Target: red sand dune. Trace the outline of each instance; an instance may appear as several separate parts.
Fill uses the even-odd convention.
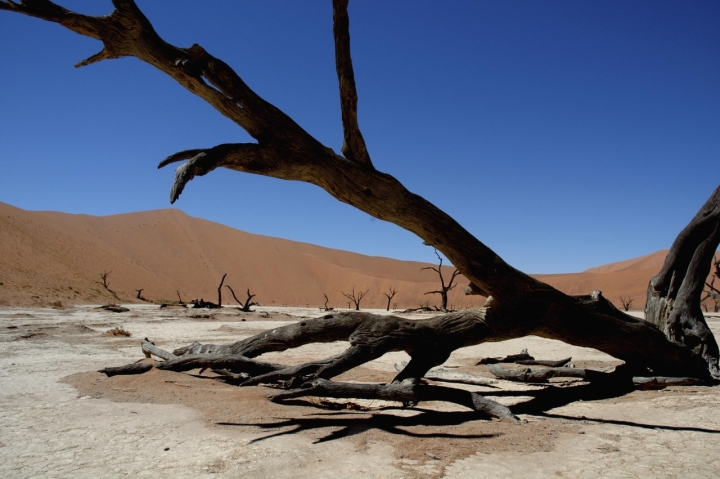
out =
[[[67,303],[102,303],[116,300],[98,284],[101,273],[108,271],[110,288],[124,301],[135,301],[135,290],[143,288],[142,296],[152,300],[177,300],[177,290],[185,301],[197,298],[217,301],[217,284],[224,273],[228,274],[225,283],[232,287],[240,299],[245,299],[245,292],[249,287],[259,303],[266,306],[277,305],[321,306],[324,292],[330,297],[330,307],[348,307],[340,291],[370,290],[360,305],[369,308],[385,307],[388,301],[383,295],[391,286],[399,291],[391,303],[401,308],[418,307],[421,303],[439,304],[439,295],[423,296],[424,292],[438,289],[437,273],[420,269],[431,264],[373,257],[281,239],[252,234],[208,221],[191,217],[178,210],[170,209],[99,217],[51,212],[30,212],[0,202],[0,304],[11,305],[29,304],[48,305],[56,301]],[[618,305],[620,296],[634,297],[633,309],[643,309],[648,281],[661,267],[666,251],[659,251],[647,256],[590,269],[582,273],[533,276],[569,294],[587,294],[597,288]],[[450,303],[452,308],[479,307],[485,299],[462,294],[468,281],[459,276],[458,287],[451,292]],[[223,304],[234,304],[229,291],[223,287]],[[443,270],[446,278],[450,277],[453,268],[448,267]]]
[[[109,271],[109,286],[124,301],[134,301],[135,290],[143,288],[142,296],[152,300],[176,300],[178,290],[185,302],[197,298],[217,302],[217,286],[223,274],[228,273],[225,283],[244,301],[247,288],[257,295],[254,300],[265,306],[278,305],[321,306],[324,302],[323,293],[327,294],[333,307],[348,307],[342,292],[370,290],[360,306],[370,308],[385,307],[388,301],[383,295],[391,286],[399,291],[391,303],[401,308],[417,307],[422,303],[439,304],[439,295],[422,296],[424,292],[438,289],[437,273],[420,269],[430,264],[373,257],[297,242],[248,233],[202,219],[193,218],[178,210],[170,209],[99,217],[51,212],[29,212],[0,202],[0,305],[28,304],[47,305],[55,301],[67,303],[101,303],[116,300],[98,284],[102,272]],[[483,298],[465,296],[463,292],[468,280],[456,278],[457,287],[451,292],[450,301],[455,308],[481,306]],[[223,304],[234,303],[229,291],[223,287]],[[450,278],[453,268],[443,269],[445,278]]]

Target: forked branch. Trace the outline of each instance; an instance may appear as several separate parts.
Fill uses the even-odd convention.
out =
[[[430,294],[440,294],[442,302],[440,308],[443,312],[447,311],[448,299],[448,292],[454,288],[453,282],[460,273],[459,269],[455,269],[447,286],[445,284],[442,272],[442,258],[435,249],[434,251],[439,260],[439,265],[437,268],[433,267],[425,267],[420,270],[431,270],[438,273],[441,285],[441,289],[437,291],[432,291],[424,293],[425,295]]]
[[[387,306],[386,311],[389,311],[391,301],[396,294],[397,294],[397,290],[393,289],[395,288],[391,286],[389,288],[389,292],[387,293],[383,293],[387,298]]]
[[[237,303],[241,306],[240,310],[246,312],[252,312],[250,308],[259,304],[256,302],[251,302],[252,298],[257,295],[251,295],[248,287],[247,294],[247,298],[244,303],[238,299],[233,290],[229,285],[225,286],[230,290],[233,297]]]

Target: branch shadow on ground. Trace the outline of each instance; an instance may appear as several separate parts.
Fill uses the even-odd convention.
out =
[[[564,406],[579,401],[590,401],[617,398],[637,390],[630,379],[619,377],[610,377],[583,384],[568,386],[556,386],[551,384],[540,390],[526,391],[512,391],[515,395],[524,396],[532,396],[531,400],[514,405],[510,408],[514,414],[520,414],[541,415],[552,409]],[[493,392],[484,394],[491,397],[500,395]]]
[[[439,411],[414,407],[412,411],[420,413],[412,416],[401,416],[378,413],[378,411],[404,409],[401,407],[387,407],[378,409],[373,412],[363,411],[335,411],[315,414],[310,418],[284,418],[278,422],[266,423],[215,423],[226,426],[253,426],[263,429],[292,428],[253,440],[255,442],[279,436],[310,430],[329,428],[336,429],[315,442],[319,443],[356,435],[371,429],[378,429],[393,434],[398,434],[412,437],[435,437],[477,439],[487,439],[500,436],[502,433],[492,434],[464,435],[445,433],[417,433],[402,428],[416,426],[455,426],[466,422],[488,420],[488,417],[474,411]],[[641,423],[632,421],[578,417],[551,413],[547,411],[581,401],[591,401],[618,398],[637,390],[630,380],[615,376],[594,382],[574,385],[563,385],[543,384],[544,389],[507,391],[487,391],[480,394],[489,397],[531,397],[528,401],[520,402],[510,407],[513,413],[559,419],[594,422],[657,430],[696,432],[714,434],[720,434],[720,430],[686,426],[672,426]],[[298,399],[291,401],[284,401],[283,404],[327,409],[328,405],[322,405]],[[351,413],[355,417],[347,417]]]
[[[549,410],[580,401],[588,401],[617,398],[625,395],[636,390],[630,381],[603,381],[568,387],[549,386],[545,389],[529,391],[505,391],[486,393],[487,396],[534,396],[531,400],[512,406],[511,410],[516,414],[524,414],[552,418],[579,421],[588,421],[648,429],[697,432],[713,434],[720,434],[720,430],[686,426],[672,426],[642,423],[631,421],[579,417],[549,413]]]
[[[558,414],[544,413],[543,417],[576,421],[593,422],[618,425],[648,429],[674,431],[697,432],[713,434],[720,434],[720,430],[702,428],[698,427],[682,426],[672,426],[640,423],[632,421],[616,420],[609,419],[589,418],[584,416],[578,417]]]
[[[259,423],[219,422],[215,425],[230,426],[250,426],[266,429],[291,428],[252,440],[253,443],[280,436],[311,430],[318,430],[328,428],[334,429],[330,433],[315,441],[315,444],[360,434],[371,429],[378,429],[389,433],[412,437],[425,438],[486,439],[498,437],[501,433],[485,434],[455,434],[444,432],[418,433],[403,428],[418,426],[453,426],[472,421],[487,420],[473,411],[449,412],[443,412],[421,409],[413,409],[414,412],[420,411],[420,413],[412,416],[399,416],[390,414],[376,413],[339,411],[302,418],[279,418],[276,422]],[[302,401],[296,402],[305,406],[313,405]]]

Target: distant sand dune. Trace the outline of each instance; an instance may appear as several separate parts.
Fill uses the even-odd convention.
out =
[[[114,301],[114,297],[98,284],[102,272],[109,271],[110,288],[125,302],[135,301],[135,290],[142,288],[144,297],[154,300],[176,300],[178,290],[185,301],[196,298],[217,301],[217,283],[224,273],[228,274],[226,281],[242,300],[248,287],[262,305],[322,306],[324,292],[334,307],[348,307],[340,291],[371,290],[360,305],[369,308],[385,307],[387,301],[383,293],[392,286],[399,291],[392,302],[400,308],[418,307],[422,303],[439,304],[439,295],[423,296],[424,292],[438,289],[437,273],[420,269],[430,264],[369,256],[249,233],[187,215],[179,210],[171,209],[99,217],[52,212],[30,212],[0,202],[0,305],[48,305],[56,301],[68,303],[94,303]],[[633,309],[643,309],[648,280],[659,271],[667,251],[663,250],[643,257],[589,269],[582,273],[533,276],[569,294],[587,294],[597,288],[618,305],[620,295],[635,298]],[[451,308],[480,307],[484,298],[464,296],[463,289],[469,282],[461,276],[450,297]],[[234,303],[229,291],[224,287],[223,303]],[[445,266],[444,275],[449,278],[453,269]]]

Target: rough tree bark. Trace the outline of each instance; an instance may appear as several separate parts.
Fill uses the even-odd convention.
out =
[[[442,274],[442,259],[435,249],[435,253],[439,260],[439,264],[438,268],[432,267],[425,267],[420,270],[432,270],[438,273],[441,285],[441,289],[437,291],[432,291],[424,293],[425,295],[430,294],[440,294],[442,302],[440,308],[443,312],[447,312],[448,296],[448,292],[454,288],[453,282],[460,273],[461,272],[457,269],[453,272],[449,283],[445,286],[444,278]]]
[[[390,351],[406,351],[412,358],[394,382],[415,385],[430,368],[442,364],[454,349],[475,344],[534,335],[601,350],[625,362],[624,375],[687,377],[707,380],[720,378],[718,367],[718,347],[700,312],[699,296],[720,236],[720,188],[677,239],[661,272],[652,281],[648,290],[647,322],[622,313],[598,292],[585,296],[571,297],[513,268],[444,212],[404,187],[397,179],[374,168],[357,123],[357,98],[350,52],[347,0],[333,0],[335,50],[344,138],[343,157],[315,139],[284,113],[257,95],[231,68],[196,44],[182,49],[164,42],[132,0],[113,0],[115,9],[109,16],[95,17],[77,14],[45,0],[19,2],[0,1],[0,10],[14,11],[61,24],[74,32],[102,41],[103,50],[76,65],[84,66],[107,59],[134,56],[163,72],[245,130],[257,141],[253,143],[230,143],[178,152],[161,161],[159,168],[179,161],[169,200],[176,201],[189,181],[220,167],[287,180],[303,181],[319,186],[340,201],[413,232],[442,253],[472,284],[471,290],[494,299],[489,307],[446,314],[418,321],[356,312],[330,314],[318,320],[307,320],[225,346],[194,344],[171,353],[184,362],[182,368],[166,352],[162,368],[180,370],[195,364],[253,376],[245,384],[286,381],[296,398],[304,392],[369,397],[395,397],[404,402],[415,402],[445,393],[417,388],[386,389],[338,388],[321,382]],[[292,367],[258,364],[251,358],[268,351],[279,351],[309,343],[348,340],[351,346],[340,355]]]
[[[703,358],[711,375],[715,378],[720,378],[719,351],[718,345],[703,316],[701,306],[703,290],[720,241],[720,187],[718,187],[687,226],[682,230],[674,242],[659,273],[651,279],[647,292],[647,300],[645,310],[647,320],[663,331],[669,341],[689,348],[694,354]]]

